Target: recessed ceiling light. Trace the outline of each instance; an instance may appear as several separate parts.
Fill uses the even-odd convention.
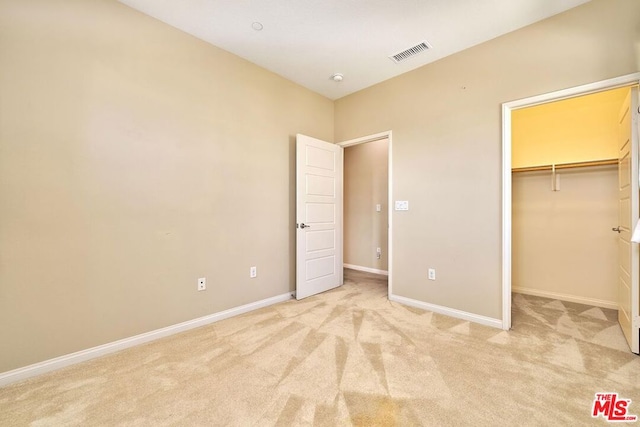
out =
[[[263,29],[263,25],[259,22],[256,21],[251,24],[252,28],[257,31],[261,31]]]
[[[333,81],[337,82],[341,82],[342,81],[344,77],[343,74],[339,73],[335,73],[330,77]]]

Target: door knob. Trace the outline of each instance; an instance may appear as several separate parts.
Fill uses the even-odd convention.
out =
[[[302,229],[308,228],[312,227],[310,225],[306,225],[303,223],[301,223],[299,227]]]
[[[615,232],[621,233],[621,230],[619,226],[611,229],[613,230],[611,231],[617,231]]]

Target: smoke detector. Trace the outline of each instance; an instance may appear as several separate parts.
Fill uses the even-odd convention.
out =
[[[335,73],[330,77],[333,81],[337,82],[341,82],[344,78],[343,74],[339,73]]]

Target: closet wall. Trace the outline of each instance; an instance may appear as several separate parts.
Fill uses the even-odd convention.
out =
[[[617,125],[618,114],[629,88],[623,88],[517,110],[512,112],[512,168],[517,168],[542,165],[590,161],[606,159],[614,159],[618,156],[616,140],[618,134]]]
[[[513,188],[512,208],[513,220],[512,277],[513,291],[612,308],[616,305],[617,243],[618,235],[610,229],[618,224],[618,178],[617,165],[564,169],[559,170],[559,191],[552,191],[551,171],[527,172],[514,172],[512,176]],[[617,158],[617,115],[628,90],[624,88],[514,111],[512,130],[513,152],[512,163],[514,169],[533,166],[613,159]]]

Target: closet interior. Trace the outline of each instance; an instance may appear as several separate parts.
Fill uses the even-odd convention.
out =
[[[619,210],[618,189],[618,115],[630,88],[621,88],[516,110],[512,114],[512,291],[521,293],[609,308],[617,308],[618,239],[617,231]]]

